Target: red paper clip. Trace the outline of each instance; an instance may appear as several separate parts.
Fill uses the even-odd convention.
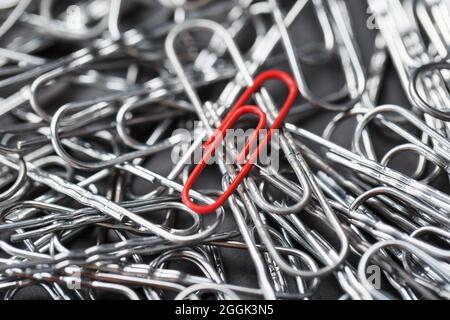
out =
[[[202,146],[205,150],[201,160],[191,173],[187,180],[182,193],[182,200],[185,205],[200,215],[211,213],[221,207],[230,196],[237,188],[250,171],[257,158],[270,141],[274,131],[281,126],[291,107],[295,101],[298,94],[298,88],[294,79],[288,73],[278,70],[269,70],[258,75],[255,79],[253,85],[247,88],[231,109],[211,138]],[[254,93],[259,90],[264,83],[275,79],[281,81],[286,84],[289,90],[288,96],[267,134],[246,162],[236,177],[225,191],[211,205],[199,205],[191,201],[189,194],[191,189],[212,156],[216,148],[222,141],[227,129],[230,129],[242,115],[251,113],[258,116],[259,122],[255,131],[249,139],[244,148],[236,160],[241,160],[248,156],[252,143],[256,140],[261,130],[266,127],[266,115],[259,107],[245,105],[251,98]]]

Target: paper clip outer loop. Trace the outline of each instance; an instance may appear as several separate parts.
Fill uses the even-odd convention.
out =
[[[265,82],[272,80],[278,80],[282,82],[287,86],[288,90],[288,96],[285,101],[271,127],[271,129],[277,129],[281,126],[289,111],[296,99],[298,95],[298,87],[296,82],[292,76],[288,73],[280,70],[269,70],[261,73],[255,78],[253,84],[246,89],[231,109],[231,111],[235,109],[239,108],[247,103],[254,94],[256,92],[262,87]]]
[[[294,78],[289,73],[279,70],[269,70],[261,73],[255,78],[253,84],[246,89],[231,109],[232,111],[245,105],[258,90],[263,86],[265,82],[272,80],[278,80],[284,83],[288,89],[288,95],[277,116],[273,122],[265,138],[260,142],[264,146],[269,143],[275,130],[280,128],[289,112],[297,97],[299,92],[297,84]],[[248,152],[248,150],[244,150],[246,154],[241,153],[237,159],[238,162],[241,162]]]

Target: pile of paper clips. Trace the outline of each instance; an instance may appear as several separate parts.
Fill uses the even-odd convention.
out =
[[[325,281],[335,284],[339,299],[450,299],[450,197],[447,193],[450,175],[450,2],[446,0],[367,0],[377,36],[369,69],[363,66],[347,1],[341,0],[213,0],[91,0],[87,1],[23,0],[1,0],[0,13],[0,297],[11,300],[29,287],[44,289],[44,296],[56,299],[99,299],[106,296],[147,299],[314,299]],[[408,100],[408,105],[380,105],[379,99],[390,60]],[[311,85],[311,70],[327,78],[327,63],[341,69],[343,77],[329,80],[337,83],[335,92],[321,94],[321,85]],[[312,111],[326,126],[320,135],[305,129],[297,119]],[[302,41],[293,26],[302,22],[318,32],[322,39]],[[343,147],[334,142],[344,123],[352,128],[347,138],[352,147]],[[248,136],[225,139],[230,129],[253,132]],[[407,158],[415,164],[410,173],[400,163]],[[374,141],[376,134],[386,141],[380,150]],[[262,154],[268,154],[271,161],[261,162]],[[200,149],[200,158],[192,160]]]

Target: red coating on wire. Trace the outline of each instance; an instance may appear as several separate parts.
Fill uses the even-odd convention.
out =
[[[277,70],[271,70],[260,73],[254,80],[253,85],[247,88],[231,109],[211,138],[202,146],[205,150],[201,160],[190,174],[186,182],[182,192],[182,200],[185,205],[200,215],[204,215],[212,212],[221,207],[242,182],[250,171],[258,156],[270,141],[275,130],[281,126],[289,111],[296,99],[298,94],[298,88],[296,83],[292,76],[283,71]],[[222,141],[227,129],[231,128],[242,115],[247,114],[253,114],[258,116],[259,122],[255,131],[249,139],[244,148],[235,161],[242,161],[248,154],[252,144],[258,136],[260,131],[266,127],[266,115],[260,108],[253,106],[245,105],[251,98],[253,94],[259,90],[265,82],[276,79],[282,82],[288,87],[289,93],[277,117],[274,121],[267,134],[246,162],[236,177],[230,184],[228,188],[212,204],[206,205],[199,205],[191,201],[189,194],[190,191],[217,147]]]

